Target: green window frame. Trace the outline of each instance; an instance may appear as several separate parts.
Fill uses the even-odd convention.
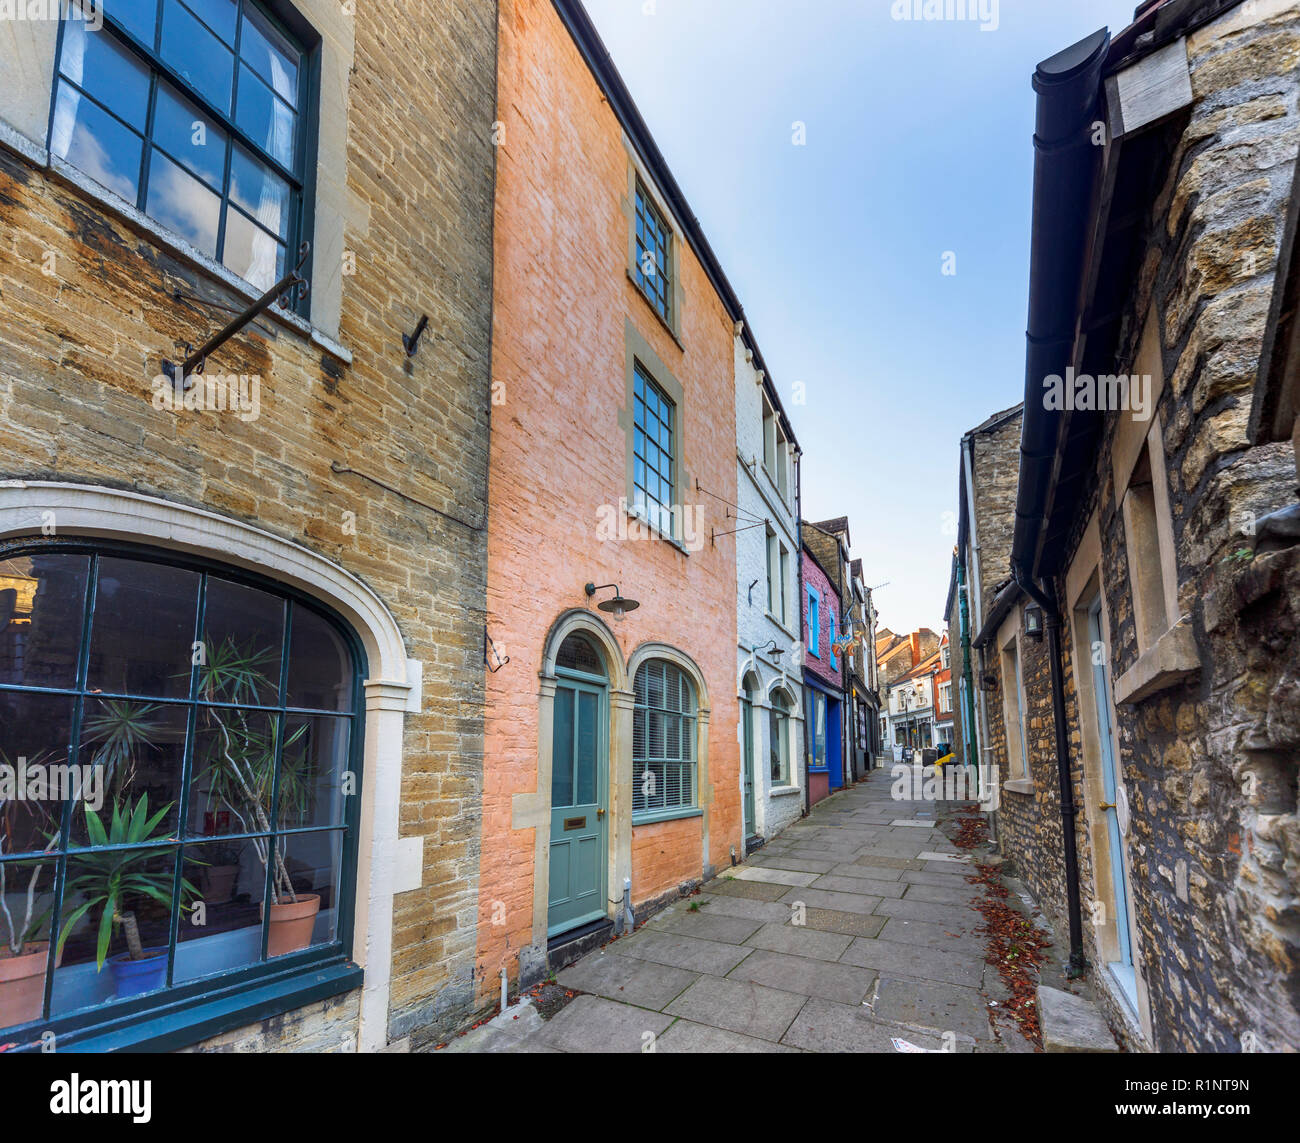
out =
[[[289,5],[248,0],[138,0],[107,4],[101,31],[91,31],[83,19],[61,21],[49,126],[49,150],[260,290],[269,289],[296,261],[299,244],[311,234],[311,173],[314,169],[319,37]]]
[[[772,695],[769,712],[769,740],[771,781],[775,785],[789,785],[789,760],[790,756],[789,731],[791,706],[784,694],[778,691]]]
[[[665,535],[673,537],[673,508],[675,501],[675,469],[676,405],[638,361],[634,367],[634,406],[633,473],[634,509]]]
[[[672,233],[663,215],[657,207],[639,178],[636,185],[635,219],[636,261],[634,272],[637,284],[664,321],[671,324],[671,308],[672,288],[670,258]]]
[[[632,811],[634,819],[696,808],[697,713],[695,687],[685,671],[666,660],[649,660],[638,669],[634,682],[633,759]]]
[[[62,765],[65,782],[0,798],[0,864],[6,907],[0,916],[0,947],[18,942],[33,960],[23,1020],[0,1029],[0,1040],[38,1051],[42,1035],[54,1033],[60,1050],[171,1049],[358,987],[362,971],[348,960],[354,920],[364,721],[365,652],[351,629],[316,600],[257,574],[124,543],[16,540],[0,545],[0,763],[12,777],[16,755],[52,774]],[[307,914],[297,938],[287,940],[282,906]],[[23,910],[29,886],[36,906]]]

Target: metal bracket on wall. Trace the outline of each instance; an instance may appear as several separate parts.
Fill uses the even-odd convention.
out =
[[[301,272],[310,254],[310,242],[303,242],[299,248],[297,265],[253,303],[240,312],[217,333],[210,338],[197,350],[192,352],[190,343],[184,343],[188,355],[179,367],[165,358],[161,364],[161,372],[169,378],[177,391],[184,391],[188,377],[203,373],[207,358],[277,302],[286,310],[307,296],[311,286]],[[230,309],[212,302],[213,308]]]
[[[421,338],[427,327],[429,319],[427,314],[421,316],[413,333],[409,335],[403,333],[402,338],[407,357],[414,357],[418,351]]]
[[[490,673],[496,673],[511,661],[509,656],[502,658],[496,648],[485,625],[485,636],[484,653],[485,661]],[[492,665],[494,657],[497,665]]]

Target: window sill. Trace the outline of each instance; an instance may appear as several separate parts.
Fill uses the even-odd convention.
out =
[[[678,810],[670,810],[642,815],[634,815],[632,822],[634,828],[640,826],[672,821],[703,817],[703,810],[699,808],[687,808]]]
[[[75,190],[155,244],[182,259],[203,275],[218,282],[251,303],[261,296],[255,287],[91,178],[74,166],[42,149],[43,165],[50,175]],[[346,347],[299,315],[287,312],[277,305],[263,311],[262,317],[296,331],[327,353],[348,365],[352,364],[352,354]],[[0,141],[34,162],[32,150],[16,147],[7,132]]]
[[[1034,792],[1034,783],[1032,779],[1026,778],[1019,778],[1005,781],[1002,787],[1004,791],[1024,795],[1032,795]]]
[[[163,1053],[191,1047],[208,1039],[362,987],[364,970],[341,956],[334,960],[287,970],[251,984],[231,985],[223,992],[215,981],[206,992],[195,995],[190,991],[173,997],[159,996],[153,1008],[111,1017],[101,1023],[61,1031],[57,1021],[51,1022],[61,1052],[94,1053],[133,1052]],[[40,1040],[17,1049],[24,1052],[41,1051]]]
[[[776,626],[789,638],[793,641],[797,642],[797,637],[793,631],[779,618],[769,611],[765,611],[765,616],[767,620]]]
[[[680,349],[685,353],[685,348],[674,325],[660,312],[648,293],[637,281],[632,269],[627,268],[627,277],[636,292],[643,300],[655,318],[668,333]]]
[[[625,510],[627,517],[636,520],[661,540],[677,550],[683,555],[689,557],[692,553],[683,543],[673,536],[665,532],[644,513],[629,503]]]
[[[769,796],[774,798],[798,795],[802,791],[798,786],[782,785],[773,787],[769,791]]]
[[[1155,644],[1140,655],[1136,663],[1115,682],[1115,701],[1117,705],[1134,705],[1153,695],[1183,682],[1201,669],[1191,626],[1184,621],[1167,631]]]

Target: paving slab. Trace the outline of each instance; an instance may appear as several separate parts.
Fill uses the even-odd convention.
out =
[[[807,1000],[805,996],[759,985],[749,981],[705,976],[701,978],[667,1006],[665,1012],[694,1022],[769,1041],[779,1041]]]
[[[742,880],[789,886],[805,886],[817,879],[818,873],[796,871],[770,867],[742,867],[734,870],[734,876]]]
[[[790,1053],[799,1050],[792,1047],[680,1019],[662,1036],[657,1039],[654,1049],[655,1053],[692,1053],[716,1055],[739,1053],[745,1054]]]
[[[810,997],[814,996],[850,1004],[860,1004],[871,989],[876,974],[861,968],[762,950],[756,950],[733,970],[728,979],[743,980]]]
[[[940,924],[890,917],[880,933],[881,938],[902,943],[950,950],[953,956],[982,954],[985,946],[983,938],[978,935],[973,927],[969,929],[951,924]]]
[[[621,956],[645,960],[694,972],[724,976],[750,953],[749,948],[686,936],[667,931],[644,929],[617,942],[617,953]]]
[[[651,929],[669,931],[705,940],[740,945],[755,932],[762,922],[720,914],[703,905],[696,911],[676,907],[651,919],[645,927]]]
[[[808,928],[856,937],[875,937],[885,925],[887,918],[832,909],[810,907],[804,910],[804,925]],[[789,918],[787,923],[793,923],[793,918]]]
[[[748,898],[753,900],[774,901],[784,895],[788,887],[777,884],[768,884],[750,880],[741,880],[720,878],[708,883],[706,891],[714,894]]]
[[[698,973],[622,955],[613,950],[602,950],[580,960],[556,975],[557,982],[566,988],[652,1009],[661,1009],[701,977]]]
[[[819,877],[811,884],[811,888],[829,891],[897,898],[904,896],[904,887],[901,882],[878,881],[872,878],[843,876],[828,874]]]
[[[876,911],[876,906],[883,899],[877,896],[811,888],[791,889],[783,898],[784,902],[791,905],[801,903],[807,907],[815,907],[833,909],[838,911],[870,914]]]
[[[877,1019],[929,1032],[941,1036],[946,1032],[967,1035],[977,1040],[992,1040],[987,1003],[976,988],[967,988],[931,981],[921,981],[893,976],[881,976],[872,999],[871,1009]]]
[[[969,885],[950,888],[919,884],[908,884],[905,896],[905,900],[926,902],[951,906],[964,906],[981,896],[980,887]]]
[[[824,1053],[895,1053],[899,1050],[892,1044],[895,1038],[906,1040],[915,1046],[931,1052],[943,1052],[944,1042],[941,1038],[887,1024],[873,1018],[865,1005],[851,1006],[811,997],[783,1039],[784,1043],[809,1051]],[[971,1051],[974,1045],[967,1039],[964,1050]]]
[[[820,860],[780,854],[770,856],[763,864],[768,867],[820,874],[826,873],[834,869],[836,864],[831,858]]]
[[[791,913],[790,907],[783,903],[754,900],[740,896],[720,895],[704,892],[691,899],[699,902],[703,913],[749,919],[762,923],[772,921],[779,922],[790,919]]]
[[[906,883],[946,888],[966,887],[970,884],[967,880],[974,871],[966,868],[953,868],[938,872],[907,869],[900,873],[901,880]]]
[[[805,925],[783,924],[764,925],[745,942],[752,947],[820,960],[837,961],[853,939],[849,936],[813,929]]]
[[[872,969],[881,974],[936,981],[974,988],[982,987],[984,966],[981,959],[969,954],[955,955],[947,948],[932,948],[881,939],[858,938],[854,940],[840,958],[840,962]]]
[[[673,1023],[672,1016],[590,995],[583,995],[576,998],[527,1041],[568,1052],[589,1053],[640,1053]]]
[[[966,904],[941,904],[911,899],[910,895],[901,899],[883,899],[874,912],[879,915],[933,923],[954,927],[968,928],[978,922],[981,916]]]
[[[920,871],[925,869],[925,863],[913,859],[870,854],[863,856],[856,856],[852,863],[864,866],[878,866],[905,871]]]
[[[902,892],[902,871],[897,869],[884,866],[867,866],[854,863],[842,863],[833,866],[828,872],[836,876],[845,877],[853,877],[881,882],[891,882],[900,885],[899,893]]]

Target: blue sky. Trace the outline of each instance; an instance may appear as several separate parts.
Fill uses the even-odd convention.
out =
[[[996,30],[982,31],[977,23],[894,21],[891,0],[585,0],[586,6],[738,293],[803,446],[805,518],[847,516],[868,585],[890,584],[876,593],[882,624],[902,632],[924,625],[940,631],[953,547],[960,437],[993,412],[1018,403],[1023,391],[1034,102],[1030,79],[1036,63],[1105,25],[1115,32],[1129,23],[1137,0],[1000,0]],[[806,146],[792,143],[795,122],[806,124]],[[955,275],[942,273],[947,252],[955,255]]]

